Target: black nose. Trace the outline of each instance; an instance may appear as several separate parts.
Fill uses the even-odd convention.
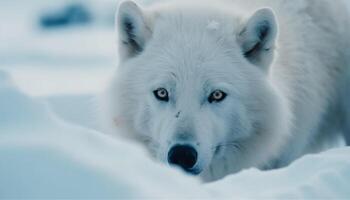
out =
[[[169,164],[177,165],[183,168],[185,171],[190,172],[192,171],[192,169],[196,163],[197,161],[197,151],[192,147],[188,145],[177,145],[173,147],[172,147],[169,152],[168,155],[168,160]]]

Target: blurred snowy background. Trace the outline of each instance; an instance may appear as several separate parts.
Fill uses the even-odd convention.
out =
[[[91,97],[104,87],[103,85],[112,73],[118,61],[114,28],[114,16],[119,0],[30,0],[24,1],[2,0],[0,4],[0,70],[4,70],[11,74],[18,87],[30,95],[47,100],[54,111],[64,118],[92,127],[90,118],[91,114],[89,108]]]
[[[118,0],[0,0],[0,198],[17,197],[49,197],[53,198],[72,197],[201,197],[242,198],[253,197],[298,198],[302,197],[317,198],[350,198],[350,150],[346,148],[335,150],[318,155],[306,156],[287,168],[268,172],[261,172],[253,169],[228,177],[221,181],[203,186],[198,181],[175,170],[162,167],[149,161],[139,148],[115,140],[93,130],[95,126],[91,119],[91,98],[102,89],[118,62],[114,29],[114,16]]]
[[[117,0],[47,0],[43,1],[39,0],[18,1],[8,0],[2,0],[0,3],[0,69],[9,70],[20,87],[32,95],[39,96],[51,95],[53,93],[76,94],[76,92],[82,92],[89,93],[98,89],[105,76],[111,73],[112,68],[117,63],[116,50],[113,22],[114,20],[114,13],[117,7]]]

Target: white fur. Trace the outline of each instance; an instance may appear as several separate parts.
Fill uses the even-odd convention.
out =
[[[347,69],[349,50],[349,19],[341,1],[317,0],[297,0],[293,1],[273,0],[224,0],[219,2],[215,1],[187,3],[176,1],[158,4],[145,8],[128,1],[122,3],[117,14],[117,24],[121,61],[116,73],[101,102],[101,118],[106,129],[114,134],[121,133],[126,137],[144,144],[156,160],[166,162],[169,148],[176,143],[189,143],[197,148],[199,159],[195,167],[201,171],[200,176],[206,181],[212,181],[245,168],[256,167],[267,169],[284,166],[304,154],[323,150],[326,143],[333,144],[345,127],[349,127],[344,110],[348,102],[344,97],[349,95]],[[222,102],[211,104],[206,101],[210,91],[221,89],[229,95]],[[171,97],[168,103],[160,102],[155,98],[152,91],[160,87],[167,88]],[[128,22],[133,26],[129,31],[126,26]],[[180,111],[180,117],[175,117]]]

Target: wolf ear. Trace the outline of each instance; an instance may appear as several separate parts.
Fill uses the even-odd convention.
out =
[[[238,34],[237,38],[238,42],[241,47],[245,57],[253,64],[262,68],[262,69],[267,71],[273,60],[274,54],[274,50],[278,31],[278,27],[274,12],[269,8],[263,8],[256,11],[246,22],[243,27]]]
[[[127,0],[120,3],[116,16],[116,28],[118,32],[119,38],[119,49],[120,59],[123,60],[133,57],[142,52],[145,46],[147,41],[151,35],[151,29],[147,26],[143,11],[134,1]]]

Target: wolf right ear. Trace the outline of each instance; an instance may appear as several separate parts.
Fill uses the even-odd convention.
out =
[[[242,49],[244,56],[253,64],[257,66],[266,71],[267,71],[273,60],[276,40],[277,40],[278,31],[278,27],[276,18],[274,12],[269,8],[263,8],[258,10],[247,20],[242,28],[238,34],[237,39]]]
[[[133,57],[142,52],[147,42],[151,35],[151,30],[146,23],[146,19],[142,10],[134,1],[127,0],[120,3],[116,16],[116,28],[118,32],[119,36],[119,48],[120,60],[124,60]]]

